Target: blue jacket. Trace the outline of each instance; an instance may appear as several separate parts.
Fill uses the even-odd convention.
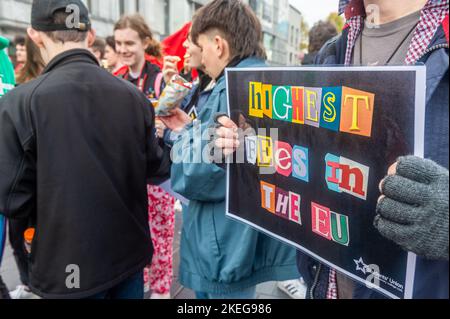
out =
[[[208,89],[203,91],[199,93],[199,97],[197,102],[195,106],[197,112],[197,116],[201,111],[202,109],[209,97],[213,90],[212,89]],[[189,95],[185,97],[185,98],[181,104],[181,109],[188,113],[191,112],[191,109],[187,109],[196,92],[196,91],[200,89],[200,84],[197,84],[192,90]]]
[[[423,155],[448,169],[449,165],[449,59],[448,44],[441,24],[436,32],[425,54],[419,59],[418,63],[425,63],[427,70],[426,88],[425,151]],[[449,298],[449,261],[432,261],[417,256],[413,298]],[[342,35],[331,40],[323,47],[316,58],[315,64],[337,65],[344,64],[348,33],[344,29]],[[328,276],[317,275],[318,263],[311,258],[299,252],[298,257],[299,270],[310,285],[317,287],[325,287],[320,293],[313,293],[317,297],[322,297],[327,285],[322,281],[328,280]],[[354,299],[371,298],[381,298],[380,294],[356,283],[354,294]],[[323,264],[321,270],[328,269]]]
[[[225,212],[226,180],[225,170],[216,165],[203,162],[199,163],[179,163],[175,161],[172,165],[171,180],[173,190],[188,198],[190,202],[188,210],[183,213],[183,225],[181,237],[179,277],[181,284],[197,292],[214,293],[219,294],[236,292],[263,282],[275,280],[285,280],[299,277],[295,260],[295,249],[269,237],[241,223],[226,217]],[[202,132],[214,125],[213,118],[216,113],[227,111],[227,96],[225,79],[222,75],[200,112],[198,119],[201,123]],[[189,143],[183,144],[183,139],[195,129],[192,125],[174,145],[174,149],[183,148],[188,151],[182,157],[187,157],[196,147],[201,151],[208,141],[188,137]],[[247,58],[236,67],[264,66],[263,61],[255,58]]]

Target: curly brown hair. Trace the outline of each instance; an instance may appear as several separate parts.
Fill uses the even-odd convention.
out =
[[[329,22],[318,21],[309,32],[309,50],[308,48],[309,53],[314,53],[319,52],[322,47],[326,42],[332,38],[337,35],[337,31],[336,26]]]

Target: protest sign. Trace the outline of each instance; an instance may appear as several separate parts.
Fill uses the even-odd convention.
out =
[[[413,154],[423,157],[425,105],[425,66],[409,67],[359,67],[228,69],[226,73],[230,116],[239,127],[246,130],[234,162],[229,164],[227,182],[227,215],[243,222],[296,247],[303,252],[392,298],[410,298],[412,294],[415,263],[415,255],[404,251],[393,242],[383,238],[373,226],[377,200],[380,195],[379,184],[399,155]]]

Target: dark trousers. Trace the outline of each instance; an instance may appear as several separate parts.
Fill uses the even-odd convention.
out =
[[[0,276],[0,299],[11,299],[9,293],[8,289]]]
[[[24,242],[24,233],[30,225],[30,221],[27,217],[26,219],[8,220],[9,232],[9,238],[17,266],[19,271],[20,277],[22,284],[28,286],[29,282],[29,274],[28,276],[29,264],[28,255],[25,249]]]
[[[86,299],[144,299],[144,288],[143,271],[141,271],[127,279],[115,286],[103,292]]]

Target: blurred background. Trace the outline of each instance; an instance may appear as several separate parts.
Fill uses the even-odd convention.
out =
[[[343,27],[343,18],[337,14],[338,0],[243,0],[251,6],[261,21],[263,28],[264,45],[267,51],[269,64],[277,66],[290,65],[300,65],[305,56],[309,51],[309,33],[312,27],[320,21],[329,22],[334,25],[338,33]],[[195,11],[209,0],[84,0],[90,11],[94,27],[99,38],[104,39],[113,33],[114,23],[124,14],[139,12],[144,16],[157,38],[162,40],[182,27],[186,22],[190,21]],[[32,0],[0,0],[0,34],[11,40],[11,45],[8,52],[15,65],[17,39],[25,35],[26,28],[29,24]]]

